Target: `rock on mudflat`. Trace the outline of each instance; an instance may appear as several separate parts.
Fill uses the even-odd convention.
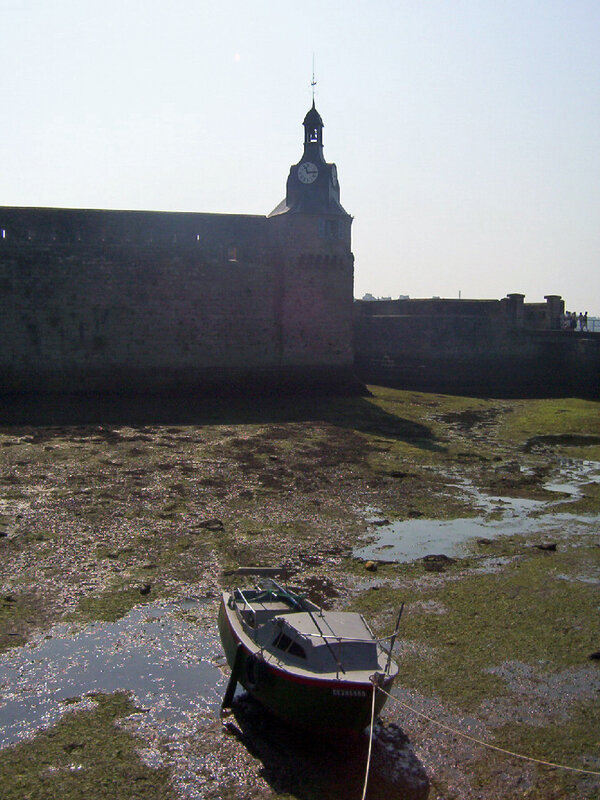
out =
[[[374,728],[372,770],[369,781],[370,787],[378,797],[398,798],[402,797],[414,800],[426,800],[429,793],[429,780],[424,767],[416,755],[406,734],[394,723],[385,726],[376,721]]]
[[[437,572],[441,572],[445,570],[446,566],[456,562],[456,559],[450,557],[444,554],[430,554],[420,559],[426,571]]]
[[[214,519],[209,519],[199,522],[197,527],[205,529],[211,531],[216,532],[224,530],[224,525],[222,521],[216,518]]]

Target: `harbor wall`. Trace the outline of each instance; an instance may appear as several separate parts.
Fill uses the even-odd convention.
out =
[[[441,300],[361,301],[355,302],[355,367],[357,375],[365,382],[404,388],[462,394],[521,396],[549,396],[570,395],[600,397],[600,334],[561,329],[561,314],[565,304],[555,296],[549,296],[545,304],[532,304],[535,308],[528,308],[519,294],[498,301]]]

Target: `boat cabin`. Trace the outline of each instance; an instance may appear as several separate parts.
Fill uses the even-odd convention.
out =
[[[301,666],[310,666],[311,670],[319,672],[366,670],[374,670],[383,669],[384,665],[379,664],[379,649],[361,615],[344,612],[324,612],[317,614],[306,612],[296,612],[278,616],[269,621],[257,632],[256,642],[281,660]]]

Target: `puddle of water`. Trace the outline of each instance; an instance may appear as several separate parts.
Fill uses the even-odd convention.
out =
[[[589,460],[565,459],[560,459],[560,477],[569,479],[568,483],[576,490],[583,483],[591,482],[600,483],[600,462]]]
[[[447,521],[420,519],[401,521],[377,526],[377,539],[373,543],[354,550],[353,555],[359,559],[401,562],[408,562],[430,555],[442,553],[454,557],[463,556],[465,543],[474,538],[495,538],[501,535],[529,534],[541,531],[548,533],[566,523],[580,525],[584,528],[598,521],[595,515],[576,515],[563,512],[551,513],[552,505],[566,501],[564,497],[553,502],[500,496],[486,494],[466,481],[457,484],[482,512],[480,516],[472,518],[461,518]],[[544,485],[547,490],[569,495],[569,499],[574,501],[581,496],[581,486],[586,483],[600,482],[600,463],[592,461],[568,461],[561,462],[560,472],[557,479]],[[367,508],[367,522],[374,523],[380,518],[375,509]],[[501,515],[500,519],[489,519],[490,514]]]
[[[558,579],[567,581],[572,582],[578,582],[587,583],[592,585],[596,585],[600,586],[600,570],[597,575],[575,575],[575,576],[564,574],[557,574],[556,577]]]
[[[180,612],[198,609],[201,602],[189,600],[179,603],[138,606],[122,619],[113,623],[92,623],[71,636],[69,626],[57,625],[50,632],[51,638],[41,638],[32,644],[11,650],[0,657],[0,748],[33,734],[41,727],[55,723],[69,706],[63,701],[95,692],[129,691],[134,694],[136,703],[144,709],[160,734],[171,735],[200,721],[218,708],[224,681],[222,673],[213,663],[221,653],[216,629],[208,631],[186,620]]]

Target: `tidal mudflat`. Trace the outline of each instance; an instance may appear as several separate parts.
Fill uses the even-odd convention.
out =
[[[286,565],[309,594],[330,607],[361,609],[379,634],[390,632],[400,603],[407,603],[397,654],[402,676],[377,726],[370,798],[593,798],[599,794],[599,777],[516,760],[451,733],[458,730],[499,747],[591,772],[600,771],[598,586],[600,582],[600,404],[576,399],[506,400],[462,398],[372,388],[370,397],[192,404],[188,401],[122,402],[3,403],[0,451],[0,782],[7,797],[281,798],[360,798],[366,751],[363,740],[332,747],[282,727],[242,694],[225,725],[218,717],[218,699],[228,677],[216,635],[216,611],[225,573],[246,564]],[[418,532],[407,546],[407,530]]]

